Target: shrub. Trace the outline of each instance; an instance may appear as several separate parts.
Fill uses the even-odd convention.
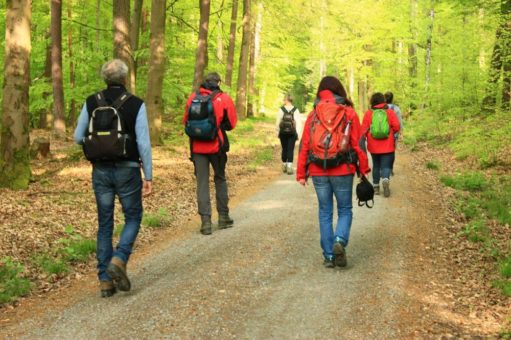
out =
[[[0,303],[4,303],[11,302],[15,300],[19,297],[27,294],[30,290],[31,286],[31,282],[27,279],[21,277],[20,275],[24,269],[22,265],[14,261],[10,257],[6,257],[0,261]]]

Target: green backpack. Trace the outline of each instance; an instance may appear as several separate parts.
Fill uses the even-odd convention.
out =
[[[374,139],[384,139],[388,138],[390,130],[387,113],[385,109],[373,109],[372,122],[371,121],[370,132]]]

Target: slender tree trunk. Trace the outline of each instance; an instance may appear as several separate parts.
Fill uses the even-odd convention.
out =
[[[133,56],[130,37],[129,35],[130,31],[130,0],[113,0],[113,18],[114,40],[114,57],[123,60],[129,68],[129,75],[128,73],[126,88],[134,94],[135,90],[132,86],[131,82],[133,70]]]
[[[255,109],[256,90],[255,86],[256,66],[256,26],[255,13],[251,16],[250,31],[250,47],[248,74],[248,93],[247,116],[252,118],[255,114],[256,108]],[[258,8],[258,1],[256,0],[254,4],[254,9]]]
[[[418,0],[410,0],[410,30],[411,40],[408,44],[408,70],[410,81],[410,85],[411,93],[409,94],[410,100],[410,105],[412,109],[416,107],[417,90],[418,78],[417,80],[418,60],[417,54],[418,48],[417,44],[418,42],[417,15],[418,11]]]
[[[165,71],[165,24],[166,0],[152,0],[151,11],[150,63],[149,68],[147,94],[146,99],[148,115],[150,134],[152,143],[156,145],[161,144],[161,135],[162,117],[164,109],[162,94],[163,82]]]
[[[237,20],[238,6],[238,0],[233,0],[231,18],[230,30],[229,41],[227,61],[226,69],[225,84],[230,87],[232,84],[232,78],[234,58],[235,49],[236,33]]]
[[[243,0],[243,30],[241,51],[240,56],[237,86],[236,107],[237,114],[239,119],[245,119],[247,115],[247,77],[249,57],[250,39],[251,1],[249,0]]]
[[[425,85],[424,83],[425,98],[421,104],[421,108],[423,109],[430,106],[430,93],[429,95],[430,89],[431,71],[432,49],[433,31],[434,23],[434,19],[435,13],[434,8],[430,8],[429,15],[430,21],[428,25],[428,34],[426,44],[425,68]]]
[[[64,117],[64,100],[63,85],[62,62],[62,0],[51,0],[51,29],[50,27],[52,46],[52,74],[53,96],[54,131],[59,134],[65,134],[66,128]]]
[[[69,65],[70,89],[74,89],[76,85],[75,76],[75,65],[73,55],[73,42],[72,29],[68,29],[68,55]],[[68,121],[68,126],[75,126],[76,114],[76,101],[73,95],[71,100]],[[67,14],[69,19],[72,19],[72,11],[71,0],[68,4],[68,12]]]
[[[52,104],[50,104],[49,107],[41,109],[39,113],[39,128],[44,129],[49,129],[52,125],[53,121]],[[51,83],[52,72],[51,51],[51,41],[47,45],[46,50],[45,65],[45,69],[43,75],[45,82]],[[45,91],[42,95],[45,100],[49,97],[51,93]],[[51,40],[50,33],[49,31],[46,38],[49,40]]]
[[[216,57],[219,62],[223,63],[224,55],[223,33],[223,24],[222,19],[221,12],[218,13],[217,24],[217,42]],[[225,0],[222,0],[220,7],[221,8],[223,9]]]
[[[100,26],[101,6],[101,0],[97,0],[96,3],[96,47],[96,51],[99,52],[100,48]]]
[[[6,2],[4,74],[4,79],[2,109],[2,126],[0,142],[0,186],[18,189],[27,188],[30,178],[29,139],[29,96],[30,74],[29,69],[30,63],[31,41],[31,0],[11,0]]]
[[[138,63],[136,58],[134,57],[135,53],[138,49],[139,45],[140,25],[141,21],[142,13],[143,0],[135,0],[132,19],[130,30],[131,43],[133,54],[133,72],[131,72],[131,83],[133,88],[136,92],[136,76]]]
[[[207,42],[209,22],[210,6],[210,0],[199,0],[200,10],[200,23],[198,40],[196,54],[196,60],[194,76],[193,85],[193,89],[194,91],[198,89],[202,81],[203,81],[204,71],[207,67],[208,63],[208,42]]]

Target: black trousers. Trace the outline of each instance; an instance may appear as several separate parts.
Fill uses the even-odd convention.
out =
[[[225,169],[227,161],[227,153],[220,153],[218,154],[193,154],[192,158],[194,163],[197,183],[197,192],[198,211],[201,216],[211,216],[212,210],[211,205],[209,181],[210,175],[210,165],[212,166],[214,173],[214,179],[216,202],[216,207],[219,214],[228,214],[229,210],[228,205],[228,188],[225,173]]]
[[[291,135],[279,134],[279,138],[281,143],[282,149],[281,158],[282,162],[293,162],[293,160],[295,144],[297,140],[297,134]]]

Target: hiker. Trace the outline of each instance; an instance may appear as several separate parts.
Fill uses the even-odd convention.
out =
[[[125,87],[128,71],[127,65],[118,58],[105,63],[101,69],[101,75],[108,88],[88,97],[81,111],[74,134],[75,142],[83,145],[85,155],[92,164],[92,182],[98,210],[97,257],[98,276],[100,283],[101,297],[109,297],[116,293],[116,289],[123,291],[129,291],[131,287],[126,268],[140,227],[143,212],[142,199],[152,193],[152,162],[151,147],[146,109],[144,102],[139,98],[129,93]],[[115,196],[119,198],[124,216],[124,225],[118,242],[114,251],[112,243]],[[142,181],[141,166],[145,175]]]
[[[394,104],[393,101],[393,93],[389,91],[384,94],[385,98],[385,102],[387,103],[387,106],[395,112],[398,119],[399,120],[400,130],[399,132],[395,132],[394,135],[395,149],[397,149],[397,144],[399,137],[401,131],[402,133],[403,127],[403,123],[401,111],[398,105]],[[395,158],[395,153],[394,156],[391,169],[391,175],[394,175],[393,166],[394,166]]]
[[[336,266],[343,267],[347,265],[346,249],[348,245],[352,220],[352,193],[354,173],[359,172],[361,176],[366,176],[369,171],[367,155],[359,146],[360,134],[360,122],[351,102],[347,97],[346,91],[340,81],[336,77],[328,76],[323,78],[319,84],[314,110],[309,114],[304,127],[299,153],[296,178],[301,185],[305,186],[309,175],[311,176],[319,204],[319,220],[320,234],[325,266],[331,268]],[[337,203],[338,218],[335,230],[333,230],[333,199],[334,195]]]
[[[199,90],[190,95],[185,108],[184,117],[185,131],[190,138],[191,159],[194,163],[197,188],[198,213],[201,217],[200,232],[204,235],[212,235],[212,224],[211,219],[212,211],[210,197],[209,180],[210,164],[214,172],[214,180],[216,195],[216,207],[218,214],[218,229],[232,228],[234,221],[229,217],[228,198],[228,187],[225,172],[229,142],[226,132],[235,128],[237,118],[233,102],[229,95],[220,90],[221,79],[218,73],[212,72],[207,75]]]
[[[290,175],[293,175],[293,160],[295,144],[298,139],[299,139],[298,134],[301,130],[301,121],[299,109],[293,105],[293,100],[290,95],[286,95],[284,99],[284,103],[277,113],[276,128],[281,144],[282,150],[281,154],[282,166],[282,171]]]
[[[367,149],[371,155],[373,163],[373,169],[372,173],[373,177],[374,195],[380,195],[380,178],[382,182],[384,197],[390,197],[390,178],[395,152],[395,147],[394,134],[400,132],[400,126],[399,121],[394,111],[387,106],[384,95],[378,92],[373,94],[370,100],[370,104],[371,108],[365,113],[362,124],[362,128],[363,134],[367,141]]]

